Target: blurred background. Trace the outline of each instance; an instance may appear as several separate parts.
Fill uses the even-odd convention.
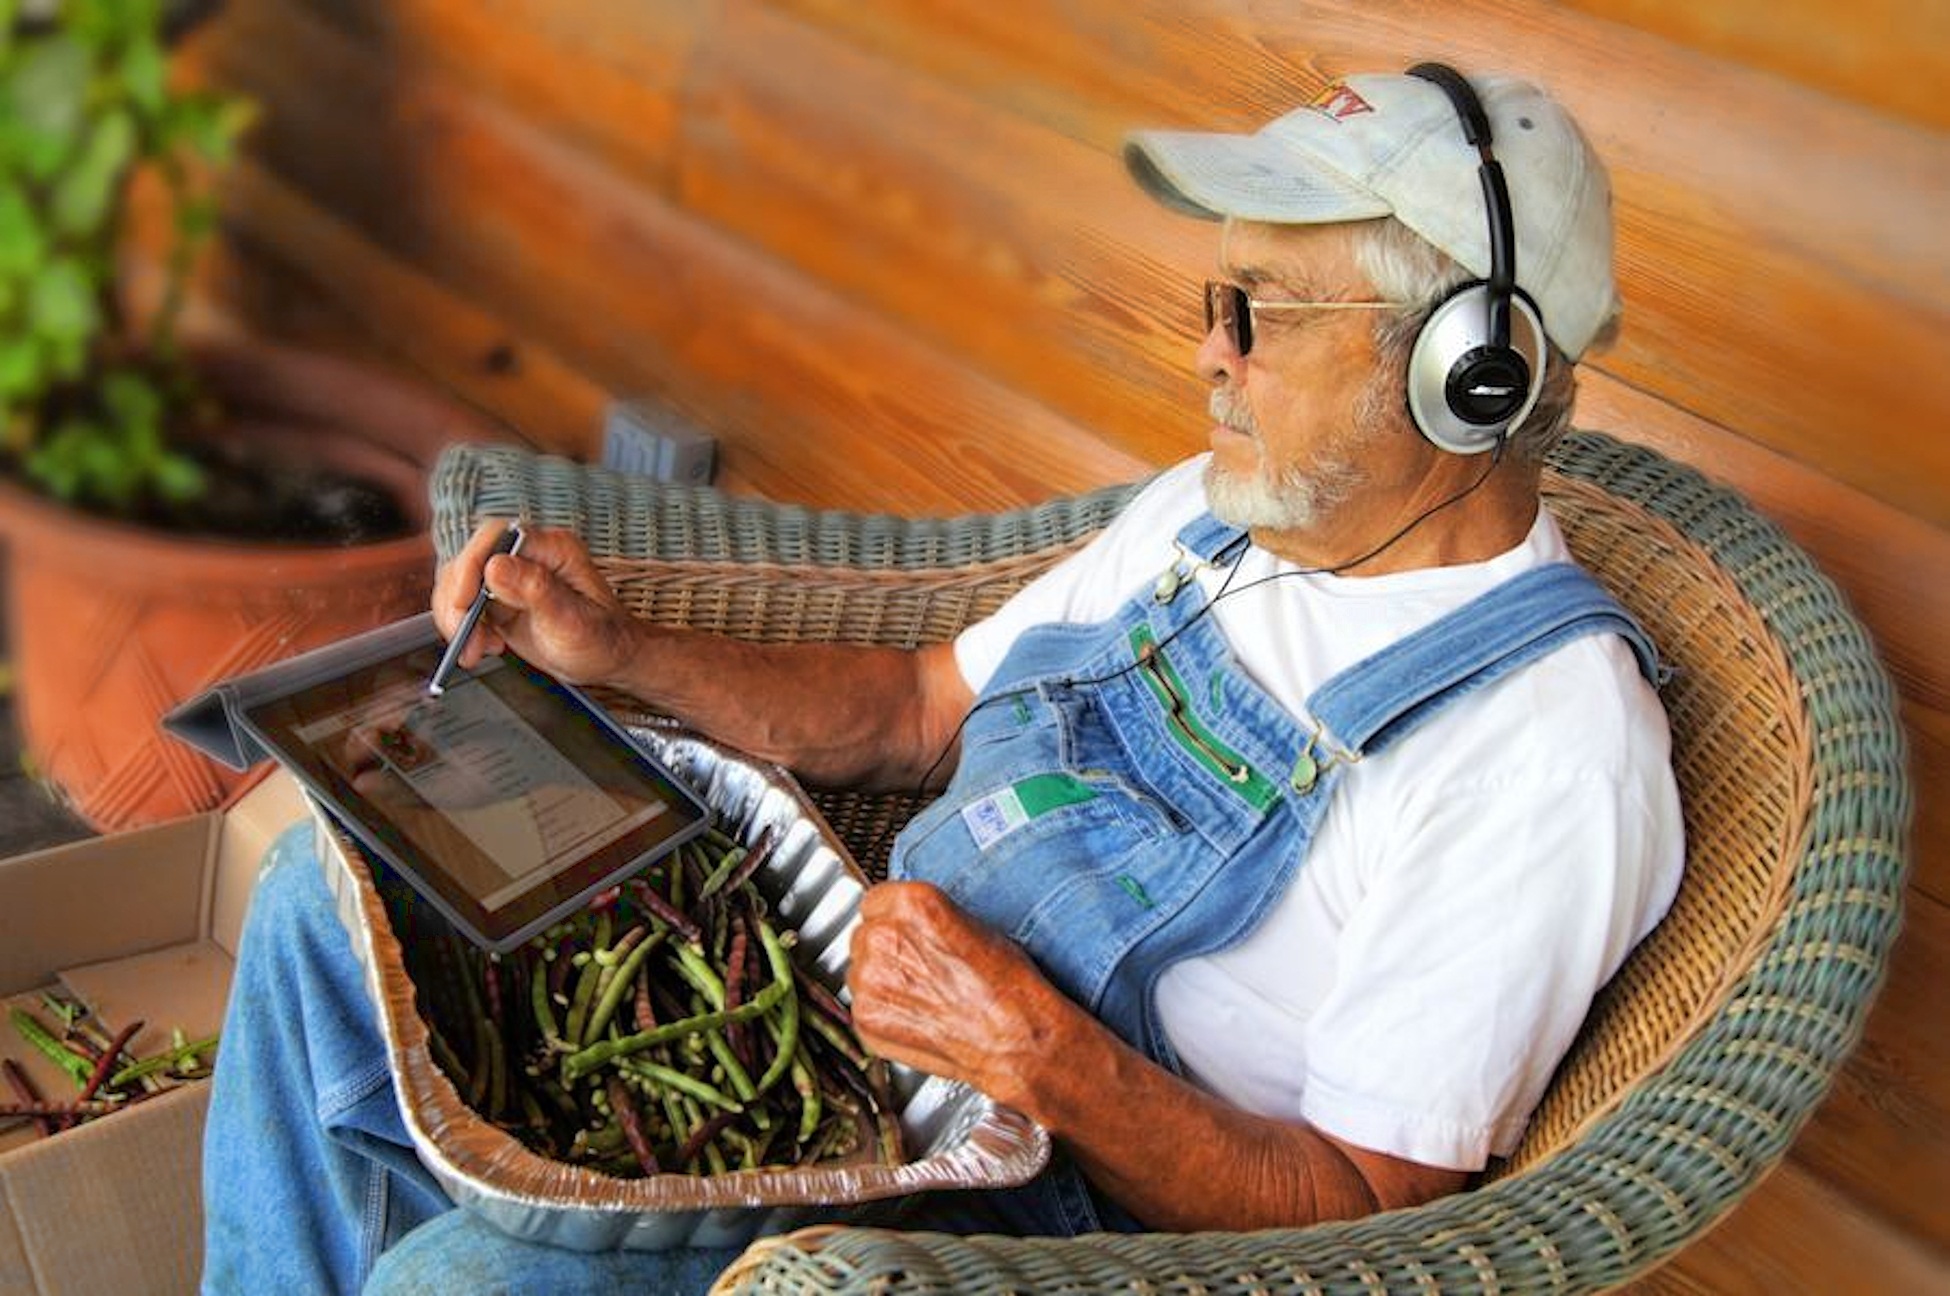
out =
[[[240,444],[322,446],[330,429],[362,444],[343,471],[393,485],[402,515],[378,540],[168,538],[140,561],[106,545],[155,521],[49,504],[24,483],[17,418],[0,503],[11,738],[24,727],[27,751],[0,764],[0,852],[217,803],[231,784],[153,733],[153,716],[216,678],[419,607],[431,566],[422,505],[427,467],[451,440],[507,440],[595,462],[627,401],[678,443],[708,438],[717,486],[811,505],[941,515],[1008,507],[1140,475],[1204,447],[1204,389],[1189,368],[1213,231],[1159,210],[1124,180],[1117,143],[1134,126],[1254,128],[1341,74],[1435,59],[1542,80],[1572,108],[1613,170],[1627,320],[1618,347],[1586,364],[1579,423],[1660,448],[1743,490],[1817,558],[1870,624],[1901,691],[1917,790],[1916,861],[1903,940],[1864,1044],[1786,1164],[1731,1220],[1644,1285],[1644,1291],[1950,1291],[1950,1039],[1933,1004],[1950,965],[1950,376],[1942,340],[1950,323],[1950,5],[1943,0],[1399,0],[1269,4],[1214,0],[233,0],[175,10],[163,39],[168,84],[201,106],[169,130],[186,159],[149,166],[114,209],[116,253],[102,290],[138,322],[177,302],[174,334],[222,411],[193,461],[212,476]],[[41,363],[55,366],[69,316],[39,310],[51,233],[0,318],[55,326]],[[137,140],[150,140],[149,70],[121,44],[113,71]],[[15,188],[31,194],[61,167],[14,140]],[[73,127],[71,159],[117,150],[97,120]],[[48,115],[25,93],[61,69],[13,80],[14,121]],[[200,245],[180,290],[169,285],[186,229]],[[0,271],[19,253],[0,190]],[[83,729],[91,707],[135,729]],[[80,611],[55,599],[77,588],[103,597]],[[294,493],[344,500],[338,477]]]

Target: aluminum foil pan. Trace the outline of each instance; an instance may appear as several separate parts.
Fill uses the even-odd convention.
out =
[[[742,1245],[755,1236],[847,1215],[847,1206],[924,1191],[1013,1187],[1032,1178],[1049,1161],[1050,1137],[1032,1121],[961,1084],[895,1066],[891,1087],[910,1161],[900,1166],[864,1165],[778,1169],[710,1176],[670,1174],[627,1180],[544,1158],[468,1108],[430,1055],[427,1027],[419,1014],[387,914],[360,849],[314,805],[322,863],[378,1011],[404,1120],[419,1157],[454,1200],[515,1237],[586,1251]],[[769,826],[779,831],[779,844],[753,880],[780,920],[797,931],[800,964],[843,997],[851,934],[867,879],[788,773],[679,730],[633,728],[633,736],[703,797],[729,833],[749,842]]]

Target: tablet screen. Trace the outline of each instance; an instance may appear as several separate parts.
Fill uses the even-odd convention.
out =
[[[702,804],[582,697],[512,656],[487,658],[473,671],[459,674],[440,697],[429,697],[424,686],[441,653],[434,643],[250,707],[246,713],[268,746],[303,770],[356,836],[391,863],[483,946],[506,950],[585,902],[592,894],[703,829],[709,816]]]

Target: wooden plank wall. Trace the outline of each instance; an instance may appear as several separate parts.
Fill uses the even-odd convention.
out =
[[[1950,1044],[1934,1005],[1950,971],[1950,627],[1949,247],[1941,230],[1950,189],[1950,10],[1943,1],[1361,0],[1067,0],[234,0],[186,51],[189,75],[249,91],[266,113],[227,195],[224,244],[208,269],[208,295],[260,328],[385,357],[453,390],[535,445],[593,458],[607,399],[656,393],[719,435],[725,486],[815,504],[935,514],[995,508],[1129,477],[1202,447],[1203,390],[1188,368],[1213,231],[1158,210],[1123,179],[1116,144],[1136,124],[1248,128],[1301,100],[1332,75],[1431,58],[1534,75],[1567,100],[1613,167],[1628,323],[1619,347],[1587,366],[1581,422],[1659,446],[1748,491],[1836,576],[1877,636],[1902,691],[1920,799],[1906,933],[1863,1045],[1782,1170],[1716,1232],[1646,1284],[1653,1290],[1950,1290]]]

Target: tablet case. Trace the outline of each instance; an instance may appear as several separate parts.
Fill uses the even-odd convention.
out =
[[[247,716],[248,708],[420,647],[442,642],[430,612],[421,614],[323,646],[247,674],[222,681],[170,710],[161,720],[163,730],[234,770],[243,771],[273,756],[257,736]],[[305,783],[303,771],[292,771]]]
[[[430,612],[422,614],[305,652],[251,673],[224,680],[172,709],[160,721],[165,732],[234,769],[242,771],[266,759],[281,759],[259,732],[249,710],[422,647],[437,647],[443,642]],[[380,858],[399,870],[456,928],[485,949],[510,949],[545,924],[543,920],[529,923],[516,935],[492,940],[417,875],[417,870],[385,848],[371,833],[332,809],[337,799],[300,765],[281,760],[314,804],[337,821]],[[710,815],[701,797],[666,770],[581,691],[558,682],[556,686],[591,713],[692,803],[699,813],[691,828],[654,853],[660,855],[707,828]],[[549,910],[549,921],[574,906],[566,901]]]

